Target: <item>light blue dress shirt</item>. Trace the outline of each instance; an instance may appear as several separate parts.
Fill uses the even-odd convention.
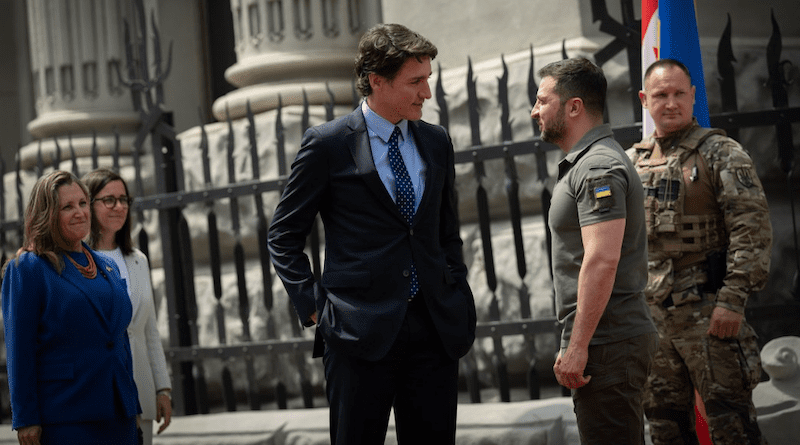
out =
[[[389,162],[388,153],[388,143],[395,126],[400,127],[401,135],[398,142],[400,152],[407,169],[414,188],[415,198],[415,210],[419,207],[425,186],[424,180],[426,171],[426,166],[420,155],[413,137],[409,132],[407,119],[401,120],[398,124],[394,125],[370,109],[365,99],[361,106],[365,119],[374,163],[380,178],[392,198],[396,203],[395,188],[395,177]]]

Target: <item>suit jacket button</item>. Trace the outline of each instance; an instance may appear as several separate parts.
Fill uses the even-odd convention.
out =
[[[110,350],[111,348],[112,350],[114,346],[114,342],[112,341],[110,341],[106,343],[106,347]]]
[[[404,269],[402,273],[403,277],[407,277],[406,278],[410,276],[410,272],[407,268],[405,271]]]
[[[413,228],[409,230],[410,237],[411,236],[415,235],[414,234]]]

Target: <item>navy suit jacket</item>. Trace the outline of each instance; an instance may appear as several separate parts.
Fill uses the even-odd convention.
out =
[[[452,141],[443,128],[420,121],[409,121],[409,128],[427,168],[424,193],[412,224],[408,224],[382,183],[373,161],[365,120],[360,107],[350,114],[308,130],[304,136],[280,203],[276,209],[268,238],[272,260],[302,322],[306,322],[314,311],[318,313],[318,330],[329,347],[359,358],[377,360],[385,356],[394,342],[403,322],[408,304],[412,258],[417,269],[420,289],[447,354],[454,359],[466,355],[474,340],[476,319],[474,301],[467,281],[457,217]],[[321,216],[325,235],[324,269],[320,283],[314,279],[308,258],[303,250],[317,213]]]
[[[134,416],[140,411],[135,384],[132,375],[132,362],[127,330],[132,314],[132,306],[116,265],[112,260],[92,252],[98,273],[95,280],[107,280],[114,291],[109,318],[101,309],[97,300],[85,288],[86,280],[68,260],[60,275],[48,261],[30,252],[20,255],[19,261],[10,260],[2,282],[2,302],[13,425],[15,429],[25,426],[110,419],[116,417],[121,406],[126,418]]]

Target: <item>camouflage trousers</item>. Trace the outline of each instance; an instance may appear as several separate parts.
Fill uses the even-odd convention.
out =
[[[654,445],[698,444],[698,440],[695,432],[694,393],[696,387],[704,403],[713,444],[766,444],[756,421],[756,413],[751,394],[760,380],[761,364],[755,331],[743,321],[738,338],[720,339],[707,334],[714,304],[706,300],[667,309],[657,304],[650,305],[661,339],[645,388],[644,407],[650,426],[651,438]]]

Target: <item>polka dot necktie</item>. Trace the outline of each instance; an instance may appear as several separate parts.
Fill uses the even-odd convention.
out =
[[[388,142],[388,157],[390,165],[395,177],[395,188],[396,202],[402,215],[411,226],[415,212],[415,195],[413,186],[408,171],[400,154],[398,140],[401,133],[399,128],[395,127],[393,132]],[[409,300],[415,296],[418,290],[419,286],[418,278],[416,268],[412,261],[410,276],[411,283]]]

